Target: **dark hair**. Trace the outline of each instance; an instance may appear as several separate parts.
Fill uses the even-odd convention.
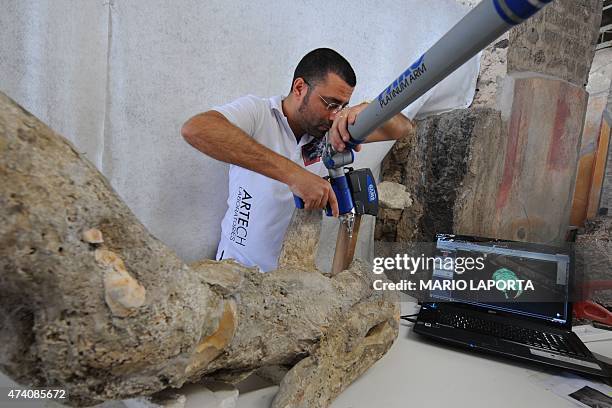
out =
[[[354,71],[348,61],[337,52],[328,48],[318,48],[307,53],[299,62],[295,70],[292,82],[292,87],[296,78],[300,77],[313,86],[325,80],[328,73],[333,73],[337,75],[350,86],[353,87],[356,85],[356,76]]]

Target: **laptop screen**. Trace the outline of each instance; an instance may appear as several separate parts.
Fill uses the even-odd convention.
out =
[[[556,248],[534,245],[532,249],[529,244],[499,241],[483,242],[471,241],[448,235],[439,235],[436,247],[436,257],[446,262],[434,263],[432,274],[432,288],[429,296],[435,300],[465,303],[490,309],[514,313],[563,324],[567,322],[569,305],[570,259],[569,255]],[[468,265],[467,258],[472,260]]]

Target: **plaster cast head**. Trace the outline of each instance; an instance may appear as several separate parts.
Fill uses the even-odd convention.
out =
[[[295,108],[290,119],[303,132],[318,138],[323,137],[330,127],[335,117],[342,108],[348,104],[356,83],[356,76],[348,61],[337,52],[328,48],[318,48],[306,54],[298,64],[294,73],[291,90],[289,97],[293,99]]]

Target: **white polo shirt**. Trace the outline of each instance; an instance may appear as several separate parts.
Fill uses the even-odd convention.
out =
[[[229,182],[228,209],[222,221],[221,230],[221,237],[216,256],[217,260],[224,259],[234,259],[248,266],[258,266],[264,273],[277,268],[278,259],[285,234],[295,208],[293,195],[287,185],[257,173],[235,165],[230,165]],[[323,176],[327,173],[320,157],[324,141],[303,134],[298,145],[294,135],[282,110],[282,97],[278,96],[267,99],[249,95],[222,106],[212,108],[222,114],[232,123],[254,138],[256,141],[313,173]]]

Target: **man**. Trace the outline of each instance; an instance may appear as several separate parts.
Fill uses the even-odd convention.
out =
[[[338,203],[329,182],[320,177],[327,173],[320,157],[327,131],[335,150],[342,151],[349,136],[347,127],[367,105],[366,102],[348,109],[349,100],[356,84],[355,73],[346,59],[332,49],[320,48],[306,54],[296,67],[289,96],[284,98],[280,96],[264,99],[249,95],[195,116],[187,121],[182,128],[182,135],[192,146],[215,159],[230,163],[228,209],[222,222],[222,232],[217,254],[217,260],[232,258],[247,266],[257,266],[264,272],[275,270],[285,233],[295,207],[292,193],[303,199],[306,210],[323,209],[329,202],[334,216],[338,216]],[[399,139],[413,128],[411,122],[400,113],[367,137],[366,142]]]

